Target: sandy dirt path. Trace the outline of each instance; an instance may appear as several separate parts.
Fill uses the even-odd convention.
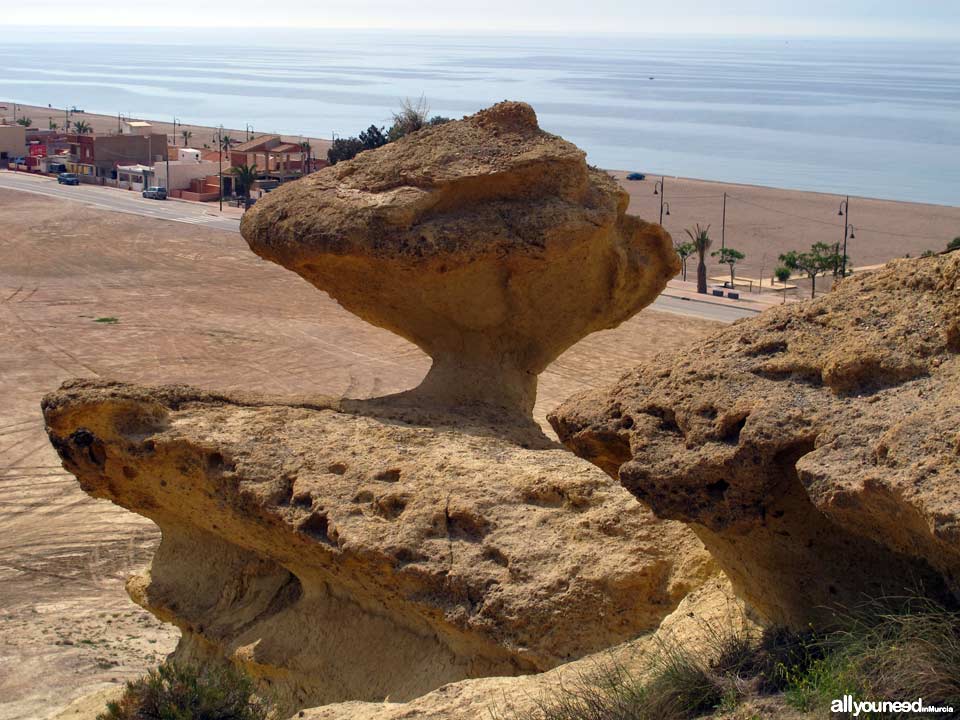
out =
[[[85,494],[62,468],[46,437],[39,409],[40,397],[67,378],[99,376],[146,383],[184,382],[220,389],[245,388],[279,395],[301,392],[370,396],[410,388],[425,374],[429,360],[411,344],[359,320],[288,271],[256,258],[237,233],[87,208],[71,202],[0,189],[0,432],[0,720],[34,720],[103,685],[135,677],[161,660],[174,646],[178,634],[132,604],[123,591],[124,578],[147,562],[159,538],[151,522]],[[595,334],[568,351],[542,375],[538,419],[576,389],[611,381],[636,362],[706,334],[714,323],[647,311],[617,329]]]

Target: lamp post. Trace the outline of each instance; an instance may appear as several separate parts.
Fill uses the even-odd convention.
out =
[[[662,204],[662,214],[664,209],[665,209],[665,215],[669,216],[670,214],[670,207],[669,202],[663,201]],[[662,223],[662,218],[661,220],[661,225]]]
[[[725,227],[726,207],[727,193],[724,191],[723,198],[722,220],[721,241],[721,250],[725,249]],[[762,272],[761,275],[762,278]]]
[[[221,213],[222,211],[223,192],[222,173],[223,148],[222,137],[222,124],[218,130],[218,149],[219,169],[218,173],[219,199],[219,207]]]
[[[841,277],[845,277],[847,250],[847,238],[854,239],[853,231],[853,227],[849,222],[849,196],[846,196],[845,200],[841,201],[838,213],[839,216],[843,217],[845,216],[843,233],[842,254],[840,259],[841,263],[841,269],[840,271]]]
[[[660,195],[660,223],[662,226],[664,211],[664,197],[665,193],[664,188],[664,179],[661,175],[661,179],[654,184],[654,195]],[[669,205],[667,213],[669,216]]]

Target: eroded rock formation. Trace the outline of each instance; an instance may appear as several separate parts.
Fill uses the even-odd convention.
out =
[[[350,311],[413,342],[433,358],[434,365],[416,394],[451,404],[498,404],[530,413],[535,396],[537,375],[563,351],[590,332],[619,325],[653,300],[679,270],[679,261],[663,228],[625,214],[629,197],[608,174],[588,166],[581,149],[540,129],[533,110],[526,104],[505,102],[460,121],[429,128],[275,190],[245,215],[240,229],[255,253],[295,271]]]
[[[714,570],[702,544],[680,523],[658,520],[612,479],[547,439],[530,418],[538,372],[583,334],[620,323],[655,298],[679,265],[666,232],[625,214],[626,196],[607,175],[590,168],[577,148],[540,130],[529,106],[509,102],[461,121],[420,132],[273,192],[246,215],[241,229],[255,251],[298,272],[359,316],[411,339],[433,356],[435,365],[417,391],[375,400],[278,400],[213,394],[181,387],[141,388],[103,381],[68,383],[43,401],[51,441],[86,491],[149,517],[161,527],[164,537],[150,569],[127,584],[134,600],[183,631],[178,658],[233,660],[269,685],[288,710],[342,700],[410,699],[450,681],[488,675],[514,675],[545,670],[649,631]]]
[[[681,520],[692,527],[746,598],[772,621],[797,626],[830,620],[830,607],[854,605],[864,598],[919,592],[960,601],[960,252],[937,257],[889,263],[884,269],[845,280],[832,293],[813,301],[768,310],[756,318],[739,322],[678,355],[662,357],[628,374],[612,388],[574,396],[549,418],[564,443],[614,476],[660,517]]]

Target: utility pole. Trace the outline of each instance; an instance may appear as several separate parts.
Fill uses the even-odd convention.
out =
[[[169,195],[171,188],[170,178],[169,155],[169,149],[165,144],[164,148],[165,152],[166,171],[165,188],[168,195]]]
[[[726,207],[727,193],[724,191],[723,198],[722,225],[721,238],[721,250],[725,249],[725,225]]]
[[[222,133],[222,124],[218,131],[218,140],[219,150],[218,154],[219,162],[218,183],[219,187],[219,204],[220,212],[222,212],[223,202],[223,187],[222,176],[223,172],[222,165],[223,156]]]
[[[659,222],[662,227],[663,222],[664,206],[664,197],[665,193],[664,188],[664,179],[662,175],[661,178],[654,186],[654,195],[660,194],[660,209]]]

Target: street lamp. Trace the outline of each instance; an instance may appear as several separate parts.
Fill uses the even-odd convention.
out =
[[[665,209],[665,213],[668,217],[670,214],[670,207],[668,202],[663,202],[662,204]]]
[[[223,181],[222,177],[223,171],[222,167],[223,161],[223,145],[222,136],[223,128],[221,124],[218,130],[218,153],[219,169],[218,173],[219,199],[219,209],[222,214],[223,192]]]
[[[660,223],[662,226],[664,211],[664,179],[661,175],[661,179],[654,184],[654,195],[660,195]],[[666,214],[669,215],[669,208]]]
[[[845,200],[841,201],[838,212],[838,216],[845,217],[843,235],[843,250],[841,258],[841,266],[840,271],[841,277],[845,277],[847,253],[847,238],[854,239],[853,227],[849,222],[849,196],[846,196]]]

